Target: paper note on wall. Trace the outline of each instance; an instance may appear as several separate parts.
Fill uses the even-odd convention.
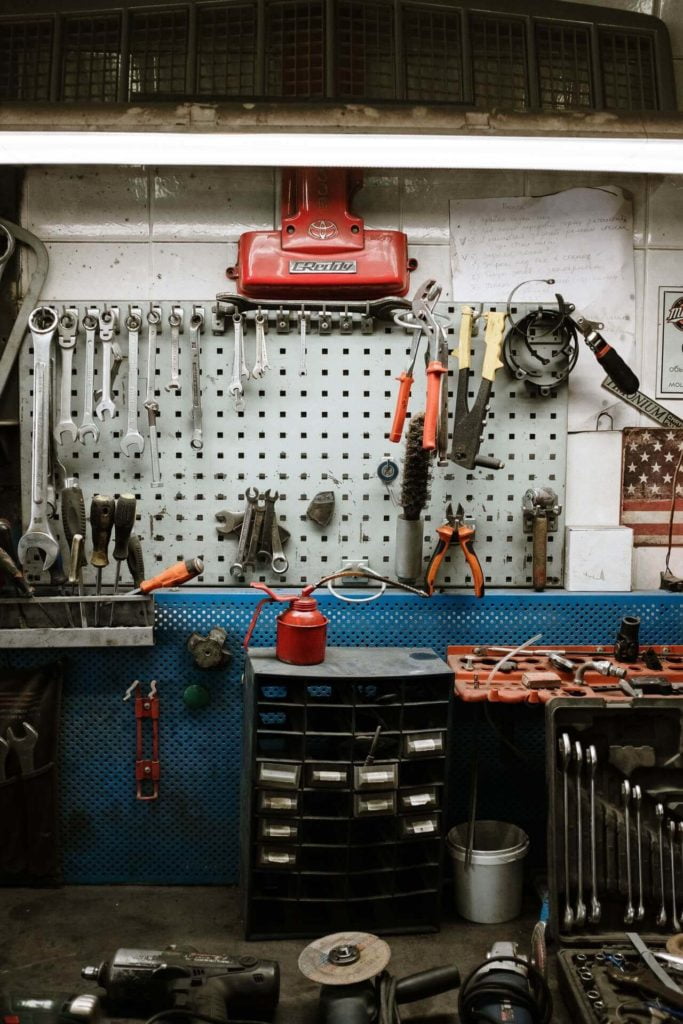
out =
[[[450,201],[451,258],[454,302],[505,303],[511,291],[524,280],[554,278],[554,285],[536,283],[524,286],[515,293],[514,302],[536,302],[554,306],[556,291],[576,307],[576,314],[604,323],[603,335],[638,373],[635,357],[635,293],[632,214],[631,203],[618,188],[577,188],[537,198],[521,197]],[[579,358],[570,380],[569,430],[594,429],[597,414],[609,405],[618,428],[637,421],[637,414],[621,403],[614,404],[599,385],[606,374],[581,339]]]

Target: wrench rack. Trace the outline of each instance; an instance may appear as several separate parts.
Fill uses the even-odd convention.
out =
[[[639,932],[647,942],[655,942],[677,930],[683,904],[683,700],[679,697],[642,697],[616,704],[597,699],[557,698],[546,705],[546,751],[549,798],[548,858],[553,932],[566,947],[623,940],[623,930]],[[595,773],[595,821],[596,889],[601,913],[595,924],[589,921],[593,883],[591,860],[593,833],[590,812],[590,773],[585,755],[592,744],[598,756]],[[583,877],[582,897],[587,909],[587,923],[580,928],[565,917],[567,903],[576,919],[580,871]],[[563,765],[559,745],[566,734],[570,747],[567,787],[568,802],[565,813]],[[575,744],[581,744],[583,763],[579,786],[581,821],[580,831]],[[641,844],[638,840],[637,801],[633,798],[634,787],[640,786]],[[568,833],[569,861],[564,860],[565,829]],[[673,849],[669,834],[668,822],[675,822]],[[661,841],[657,805],[663,808]],[[629,925],[625,914],[632,903],[634,916]],[[628,782],[629,800],[624,801],[623,784]],[[565,880],[566,866],[569,880],[568,901]],[[641,901],[644,912],[640,918],[637,912]],[[663,905],[666,921],[659,915]],[[674,904],[676,920],[672,925]]]
[[[281,576],[261,569],[245,578],[294,585],[311,581],[351,560],[363,560],[379,572],[393,574],[398,485],[385,485],[376,470],[389,457],[401,465],[405,446],[387,442],[396,396],[395,378],[407,362],[411,337],[403,327],[377,319],[371,325],[358,313],[330,316],[330,334],[321,331],[320,314],[312,313],[308,328],[307,374],[300,376],[299,302],[286,308],[286,323],[278,328],[278,309],[267,308],[269,369],[263,379],[245,381],[245,410],[237,414],[228,391],[232,375],[233,323],[213,312],[216,298],[147,302],[113,298],[67,298],[52,304],[59,314],[63,306],[77,308],[80,324],[73,365],[71,405],[77,425],[83,409],[85,336],[81,320],[89,308],[117,312],[114,340],[127,355],[128,337],[124,323],[130,306],[141,307],[143,322],[140,334],[137,424],[145,440],[145,451],[127,458],[119,446],[127,427],[127,359],[114,383],[115,417],[100,424],[100,441],[59,445],[58,452],[68,476],[77,475],[88,505],[93,493],[134,493],[138,499],[136,532],[141,538],[147,576],[179,558],[204,553],[206,570],[197,583],[225,587],[245,583],[229,574],[239,539],[217,535],[217,511],[243,512],[247,487],[277,489],[279,521],[292,536],[285,548],[290,570]],[[531,537],[523,531],[522,496],[529,486],[551,485],[564,503],[567,392],[538,399],[503,369],[499,370],[480,452],[499,456],[506,464],[499,472],[434,466],[431,501],[425,515],[424,565],[426,569],[447,502],[462,503],[477,525],[476,546],[488,586],[518,587],[531,585]],[[148,335],[146,315],[152,305],[160,311],[162,323],[156,346],[155,397],[160,407],[158,422],[161,482],[153,487],[145,400]],[[24,518],[28,509],[31,458],[32,362],[29,337],[21,353],[21,446]],[[194,451],[189,323],[195,307],[204,312],[204,328],[200,338],[204,449]],[[305,518],[309,501],[321,490],[334,490],[337,505],[330,526],[322,528]],[[182,317],[179,358],[179,391],[168,392],[171,364],[169,316],[176,308]],[[437,586],[446,589],[470,586],[461,554],[457,550],[445,560]],[[549,538],[548,587],[562,586],[562,527]],[[254,310],[244,314],[247,363],[254,365]],[[452,322],[447,333],[456,345],[460,308],[444,302],[437,309]],[[424,385],[418,364],[411,411],[423,409]],[[458,361],[450,359],[449,404],[452,418]],[[473,371],[478,374],[484,349],[481,335],[473,341]],[[102,345],[96,341],[94,388],[102,383]],[[94,585],[94,572],[88,564],[83,574],[87,591]],[[46,582],[37,561],[29,574],[34,581]],[[113,581],[113,563],[103,573],[104,591]],[[470,405],[479,384],[477,375],[471,381]],[[125,565],[121,589],[129,589]]]

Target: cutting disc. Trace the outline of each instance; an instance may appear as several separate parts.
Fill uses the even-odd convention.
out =
[[[373,934],[349,931],[331,934],[316,940],[307,946],[299,956],[298,965],[302,974],[312,981],[325,985],[340,985],[351,984],[369,979],[380,973],[390,961],[391,951],[387,943]]]

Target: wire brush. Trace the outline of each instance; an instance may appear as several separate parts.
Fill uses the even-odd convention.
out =
[[[423,448],[422,443],[425,414],[421,412],[411,418],[406,434],[406,447],[401,492],[401,503],[405,520],[417,521],[429,500],[429,490],[431,479],[431,452]]]

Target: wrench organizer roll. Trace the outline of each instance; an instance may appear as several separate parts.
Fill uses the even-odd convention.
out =
[[[59,489],[75,478],[88,507],[93,495],[133,495],[137,504],[132,536],[138,537],[147,574],[171,562],[203,555],[205,566],[199,583],[229,587],[259,580],[275,584],[302,584],[359,559],[384,575],[394,574],[396,523],[400,512],[398,476],[406,447],[389,441],[397,377],[410,354],[416,328],[393,321],[394,312],[410,313],[409,299],[346,304],[254,302],[226,295],[192,300],[133,302],[124,297],[66,298],[45,307],[20,353],[23,527],[30,523],[29,582],[49,582],[39,550],[69,560],[59,513]],[[460,507],[475,540],[485,582],[494,586],[529,586],[532,581],[532,537],[521,510],[525,491],[551,487],[561,507],[564,499],[567,390],[539,399],[503,368],[480,388],[485,329],[467,324],[472,333],[469,407],[477,414],[480,391],[491,403],[476,464],[472,452],[433,464],[430,501],[424,516],[423,567],[426,571],[448,509]],[[91,564],[89,529],[80,577],[84,594],[111,593],[118,568],[120,595],[132,587],[125,560],[111,559],[98,567]],[[440,588],[471,586],[471,565],[457,554],[445,558],[435,585]],[[450,348],[455,349],[460,332],[461,306],[431,303]],[[548,535],[548,586],[562,585],[560,532]],[[448,419],[452,431],[456,386],[462,400],[464,378],[454,357],[449,359]],[[436,343],[429,348],[428,386],[439,381],[444,352]],[[418,365],[410,408],[414,416],[424,407],[426,390]],[[324,495],[326,516],[307,513]],[[52,330],[52,345],[47,350],[42,329]]]
[[[549,833],[548,851],[553,929],[563,945],[583,944],[599,935],[601,940],[635,930],[652,939],[679,931],[683,907],[683,706],[679,697],[626,697],[621,705],[598,699],[557,698],[546,705],[546,735],[549,789]]]

